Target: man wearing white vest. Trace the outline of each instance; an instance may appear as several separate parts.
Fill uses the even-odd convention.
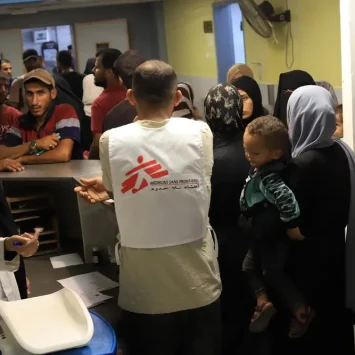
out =
[[[123,310],[123,327],[130,355],[220,355],[220,310],[219,301],[221,286],[216,247],[209,225],[208,215],[210,199],[210,180],[213,163],[213,138],[209,127],[203,122],[174,117],[170,118],[174,107],[180,102],[181,94],[177,89],[177,77],[171,66],[161,61],[148,61],[138,67],[133,76],[133,89],[128,91],[127,96],[131,104],[136,106],[138,115],[136,122],[105,132],[101,138],[100,147],[100,156],[103,174],[102,179],[82,179],[83,186],[75,190],[93,202],[105,198],[105,189],[115,202],[116,214],[121,236],[120,263],[120,284],[119,305]]]

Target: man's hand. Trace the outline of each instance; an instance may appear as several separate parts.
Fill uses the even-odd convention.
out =
[[[6,171],[15,172],[19,172],[24,170],[24,168],[20,162],[16,160],[10,159],[2,159],[4,160],[0,160],[0,171]]]
[[[38,237],[40,233],[37,230],[33,235],[26,233],[21,236],[15,235],[6,239],[5,242],[5,250],[8,251],[15,252],[25,257],[29,257],[33,255],[37,252],[39,245]]]
[[[95,203],[104,201],[110,199],[110,197],[107,192],[102,182],[102,178],[100,177],[95,177],[97,178],[86,179],[84,178],[80,179],[81,186],[75,188],[74,191],[91,203]]]
[[[36,141],[36,145],[38,150],[44,150],[48,151],[54,149],[59,144],[60,138],[55,134],[51,135],[50,135],[37,140]]]

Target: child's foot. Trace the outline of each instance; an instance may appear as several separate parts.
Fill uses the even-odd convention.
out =
[[[295,316],[291,319],[289,335],[290,338],[295,339],[302,337],[307,331],[311,323],[315,316],[315,312],[309,307],[308,307],[305,312],[300,314],[297,319]]]
[[[268,326],[271,320],[276,313],[276,309],[275,308],[271,302],[267,302],[260,306],[256,306],[254,314],[252,318],[251,323],[249,327],[249,331],[252,333],[260,333],[267,329]]]

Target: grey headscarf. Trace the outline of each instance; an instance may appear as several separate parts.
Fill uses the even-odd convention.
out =
[[[210,89],[205,99],[204,105],[205,107],[205,115],[206,121],[210,127],[215,137],[226,135],[234,134],[237,132],[244,131],[244,126],[242,118],[243,110],[243,101],[241,96],[238,91],[234,86],[225,84],[219,84]]]
[[[324,88],[317,86],[304,86],[294,91],[289,100],[287,108],[287,116],[290,140],[292,145],[292,157],[296,157],[305,152],[312,149],[326,148],[334,144],[332,137],[336,128],[336,120],[335,115],[334,102],[329,92]]]

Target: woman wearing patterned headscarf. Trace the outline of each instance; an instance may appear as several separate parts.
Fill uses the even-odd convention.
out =
[[[232,354],[236,352],[242,341],[243,335],[248,326],[248,319],[253,306],[248,304],[249,297],[242,292],[247,292],[248,288],[243,279],[241,268],[242,262],[247,252],[249,245],[248,240],[238,225],[238,218],[240,214],[239,199],[250,167],[245,157],[243,146],[243,139],[244,127],[242,118],[243,112],[243,103],[242,98],[235,87],[231,85],[219,84],[211,89],[205,98],[205,114],[206,120],[214,135],[214,163],[211,182],[212,186],[212,191],[210,209],[210,222],[216,233],[219,244],[219,260],[223,289],[221,299],[223,335],[223,353]]]
[[[179,104],[175,107],[172,116],[175,117],[180,117],[198,120],[199,118],[198,110],[194,107],[194,93],[192,87],[187,83],[181,82],[177,84],[177,89],[182,93],[182,97]]]

